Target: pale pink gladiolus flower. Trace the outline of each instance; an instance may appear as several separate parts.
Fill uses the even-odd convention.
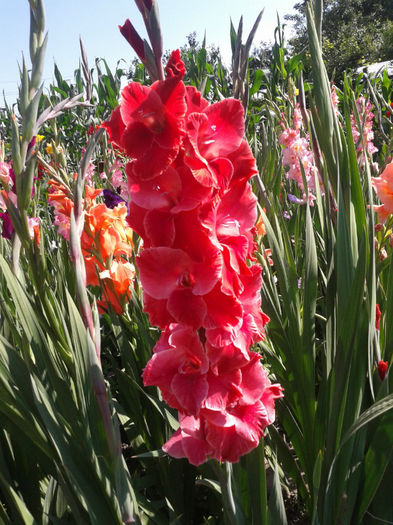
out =
[[[374,114],[371,112],[373,107],[371,103],[361,96],[357,99],[356,104],[362,129],[359,130],[353,113],[351,116],[351,122],[353,138],[358,156],[358,159],[360,166],[364,167],[365,163],[365,153],[370,155],[370,158],[378,150],[373,143],[374,135],[372,127],[373,127],[373,120]]]
[[[313,152],[310,147],[310,140],[308,134],[303,137],[301,133],[302,123],[302,118],[298,103],[294,111],[294,128],[285,128],[280,137],[279,142],[284,148],[282,152],[282,164],[289,168],[286,174],[287,178],[295,181],[303,193],[303,199],[300,199],[298,203],[303,203],[307,202],[306,192],[304,187],[302,169],[303,168],[307,186],[309,203],[312,205],[315,198],[314,194],[316,186],[314,178],[319,177],[318,171],[315,165]],[[319,180],[322,194],[323,192],[323,185],[321,180]]]

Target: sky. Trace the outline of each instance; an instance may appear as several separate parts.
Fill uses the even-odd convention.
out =
[[[46,13],[46,29],[48,33],[48,43],[44,73],[45,85],[49,85],[53,76],[53,66],[55,61],[64,79],[72,79],[80,59],[79,36],[81,36],[88,55],[89,66],[93,68],[96,57],[105,57],[112,71],[118,61],[123,59],[122,66],[127,69],[135,54],[129,45],[121,35],[118,28],[128,17],[143,39],[147,38],[141,15],[132,0],[44,0]],[[206,30],[206,45],[214,44],[220,47],[223,57],[228,60],[230,56],[230,40],[229,36],[230,18],[236,29],[243,14],[243,34],[245,40],[259,12],[264,8],[264,13],[253,44],[257,44],[263,41],[273,41],[278,14],[284,23],[284,15],[292,13],[295,0],[208,0],[158,0],[164,45],[165,50],[178,48],[186,43],[188,34],[196,30],[198,42],[202,40]],[[19,80],[19,66],[23,52],[29,68],[30,62],[29,51],[29,0],[0,0],[2,22],[0,33],[0,106],[3,106],[3,92],[8,103],[13,103],[16,99]]]

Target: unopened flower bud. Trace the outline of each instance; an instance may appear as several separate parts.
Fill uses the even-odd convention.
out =
[[[118,26],[121,33],[134,50],[140,59],[143,61],[145,60],[145,55],[144,44],[142,39],[131,23],[129,19],[127,19],[123,26]]]
[[[375,326],[377,330],[380,330],[380,326],[381,312],[378,302],[376,305],[376,317]]]
[[[380,378],[381,381],[383,381],[386,375],[388,368],[388,361],[384,361],[380,360],[377,366],[378,374]]]

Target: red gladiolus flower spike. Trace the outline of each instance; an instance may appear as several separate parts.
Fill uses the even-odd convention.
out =
[[[210,105],[194,87],[185,87],[182,81],[185,70],[179,51],[174,51],[165,69],[166,79],[147,87],[132,82],[123,90],[121,105],[105,124],[111,138],[131,159],[126,168],[129,193],[129,223],[143,239],[143,248],[136,259],[144,295],[144,306],[151,323],[162,329],[162,334],[143,373],[144,384],[159,386],[164,400],[179,413],[179,428],[161,448],[175,458],[185,457],[196,466],[210,458],[234,462],[257,446],[266,426],[273,422],[275,399],[282,397],[282,387],[271,384],[256,352],[250,351],[250,346],[264,338],[264,325],[269,321],[261,308],[262,273],[254,255],[255,245],[256,200],[248,180],[257,173],[255,160],[244,136],[244,115],[241,103],[233,98]]]

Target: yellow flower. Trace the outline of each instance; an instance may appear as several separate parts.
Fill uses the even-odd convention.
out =
[[[44,136],[42,135],[36,135],[36,142],[39,143],[44,139]]]
[[[45,149],[48,154],[51,155],[53,154],[53,148],[52,144],[48,144]]]

